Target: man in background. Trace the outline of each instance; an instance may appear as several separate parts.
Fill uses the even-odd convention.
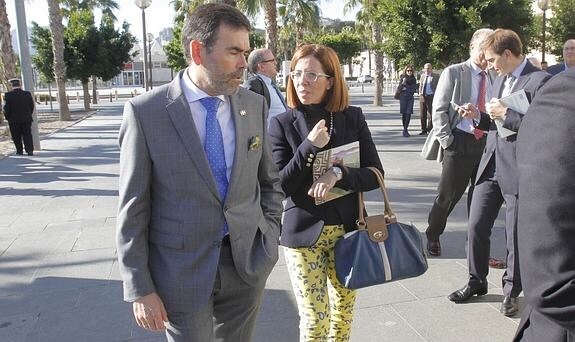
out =
[[[485,145],[484,132],[474,129],[475,124],[472,119],[461,117],[458,113],[458,106],[468,103],[473,103],[483,108],[491,95],[492,76],[486,72],[487,64],[479,45],[493,31],[489,29],[479,29],[473,35],[470,41],[470,58],[462,63],[451,65],[444,70],[439,78],[433,102],[433,129],[427,138],[422,154],[426,159],[439,159],[437,155],[443,152],[442,163],[442,171],[436,197],[428,217],[427,240],[427,251],[430,256],[441,256],[440,236],[444,232],[449,215],[462,196],[469,185],[469,189],[467,198],[468,208],[473,193],[475,173]],[[439,146],[431,148],[434,144]]]
[[[423,72],[420,77],[419,86],[420,111],[421,131],[419,135],[425,135],[430,132],[433,126],[432,123],[432,106],[434,95],[439,79],[439,75],[433,72],[432,66],[429,62],[424,65]]]
[[[575,39],[569,39],[564,43],[563,50],[563,62],[549,67],[546,71],[552,75],[555,75],[570,68],[575,67]]]
[[[9,82],[14,90],[5,93],[4,113],[5,117],[9,124],[9,127],[13,142],[15,146],[17,155],[23,155],[24,149],[28,155],[32,156],[34,151],[33,138],[32,139],[31,127],[33,119],[33,114],[35,106],[33,98],[30,92],[26,91],[21,88],[21,83],[19,79],[11,79]]]
[[[269,108],[268,119],[268,124],[272,117],[282,113],[286,111],[287,107],[284,97],[277,85],[275,78],[277,74],[277,62],[271,50],[262,48],[251,52],[248,58],[248,70],[251,74],[245,83],[244,87],[263,96],[266,100]]]

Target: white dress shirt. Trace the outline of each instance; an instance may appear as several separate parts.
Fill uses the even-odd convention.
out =
[[[182,89],[190,108],[192,117],[200,140],[203,144],[205,140],[206,130],[205,125],[207,112],[205,108],[199,100],[210,96],[202,90],[193,82],[189,76],[189,69],[186,69],[183,75],[181,83]],[[235,148],[235,127],[233,118],[231,112],[231,108],[227,96],[222,95],[217,96],[221,101],[216,116],[221,128],[224,146],[225,159],[227,168],[227,176],[229,182],[231,173],[234,160]]]
[[[469,64],[472,70],[471,95],[469,101],[469,103],[476,105],[478,104],[479,87],[481,79],[481,73],[483,70],[470,60],[468,60],[468,64]],[[474,126],[474,119],[462,118],[462,119],[457,126],[459,129],[471,134],[473,134]],[[491,98],[492,94],[492,84],[486,69],[486,94],[485,103],[488,103]],[[480,122],[478,118],[475,122],[476,123]]]
[[[258,75],[263,81],[269,92],[270,96],[270,105],[268,115],[268,124],[272,117],[282,113],[286,111],[286,107],[285,107],[276,90],[272,84],[272,79],[265,75],[258,73]]]

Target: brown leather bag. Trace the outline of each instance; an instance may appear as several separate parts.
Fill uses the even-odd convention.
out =
[[[384,200],[384,214],[376,215],[365,217],[365,207],[363,197],[363,192],[358,192],[359,202],[359,214],[357,224],[359,230],[367,230],[370,238],[373,242],[383,242],[388,238],[387,224],[391,223],[395,223],[397,219],[390,206],[388,197],[384,183],[384,179],[380,170],[374,167],[366,167],[369,169],[376,175]]]

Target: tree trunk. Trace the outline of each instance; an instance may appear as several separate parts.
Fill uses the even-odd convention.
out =
[[[5,0],[0,0],[0,53],[1,63],[3,66],[3,73],[1,81],[8,88],[8,79],[18,77],[16,70],[16,56],[11,42],[10,25],[7,13]]]
[[[375,49],[375,79],[376,89],[373,104],[376,106],[383,106],[382,96],[383,94],[383,52],[379,49]],[[378,23],[373,23],[372,29],[373,35],[373,43],[378,45],[382,43],[381,29],[381,25]]]
[[[275,0],[265,0],[264,5],[265,16],[264,19],[264,23],[266,31],[266,44],[267,48],[271,50],[273,54],[277,57],[276,53],[277,51],[278,30],[277,19],[277,6]]]
[[[88,79],[84,79],[82,80],[83,96],[84,108],[85,110],[89,110],[90,108],[90,99]]]
[[[96,76],[92,76],[92,102],[93,104],[97,104],[98,103],[97,88],[97,80]]]
[[[66,67],[64,59],[64,37],[63,33],[64,29],[62,23],[62,18],[59,5],[59,0],[48,0],[50,29],[51,34],[54,58],[54,74],[58,92],[59,114],[60,120],[65,121],[71,120],[71,116],[68,105],[66,93]]]

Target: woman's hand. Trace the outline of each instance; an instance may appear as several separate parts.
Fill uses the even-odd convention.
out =
[[[323,119],[318,122],[308,134],[307,138],[311,143],[314,147],[322,148],[328,144],[330,138],[327,127],[326,128],[326,123],[324,119]]]
[[[328,171],[316,180],[312,185],[308,191],[308,195],[316,199],[325,200],[328,193],[334,186],[337,181],[337,177],[334,172]]]

